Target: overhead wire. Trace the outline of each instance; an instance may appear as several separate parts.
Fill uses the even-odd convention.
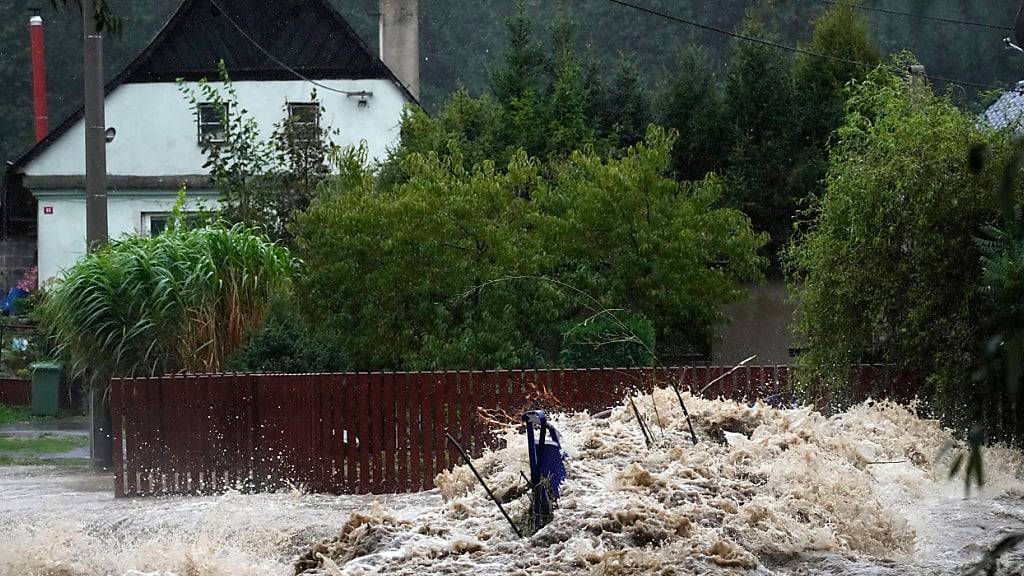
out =
[[[846,7],[858,10],[915,18],[919,19],[963,26],[970,26],[1005,31],[1015,31],[1014,27],[1010,26],[968,21],[958,19],[917,14],[889,9],[833,0],[811,0],[819,3],[828,5]]]
[[[875,65],[860,61],[829,55],[760,38],[745,35],[702,23],[686,19],[622,0],[606,0],[612,3],[624,7],[710,32],[730,37],[735,39],[767,46],[782,50],[827,60],[871,68]],[[1007,90],[1006,86],[998,86],[923,74],[925,78],[934,81],[982,89],[997,90]],[[902,71],[895,67],[889,67],[894,70]]]
[[[217,0],[210,0],[213,7],[217,9],[220,13],[234,29],[238,31],[245,39],[277,65],[298,78],[327,91],[345,95],[346,96],[358,96],[370,93],[363,91],[348,91],[337,89],[316,81],[296,70],[275,56],[251,36],[244,28],[240,26],[218,2]]]

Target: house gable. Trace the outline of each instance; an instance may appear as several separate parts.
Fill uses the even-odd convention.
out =
[[[193,80],[217,78],[219,61],[223,60],[233,80],[382,80],[392,84],[400,91],[406,102],[417,103],[416,99],[385,64],[370,50],[340,14],[324,0],[186,0],[147,48],[104,88],[107,96],[123,85]],[[73,113],[9,167],[10,172],[23,172],[27,166],[84,119],[84,106]]]
[[[174,81],[179,78],[194,80],[217,77],[219,61],[224,61],[234,80],[296,79],[290,69],[312,79],[392,79],[390,71],[370,50],[343,18],[331,7],[320,0],[275,0],[258,4],[248,0],[188,0],[137,62],[124,80],[129,83]]]

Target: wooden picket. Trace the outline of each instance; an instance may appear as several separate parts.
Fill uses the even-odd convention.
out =
[[[729,370],[720,366],[658,369],[541,370],[477,372],[271,375],[187,375],[113,381],[112,392],[115,452],[116,496],[137,496],[216,493],[231,489],[266,492],[297,484],[317,493],[402,493],[432,488],[435,475],[457,463],[460,457],[444,437],[447,431],[475,456],[497,442],[483,414],[514,416],[527,408],[598,411],[619,404],[628,392],[672,383],[695,393]],[[789,366],[743,367],[711,386],[704,395],[740,399],[791,397]],[[879,397],[888,394],[906,400],[909,378],[884,367],[862,366],[851,377],[859,395]]]

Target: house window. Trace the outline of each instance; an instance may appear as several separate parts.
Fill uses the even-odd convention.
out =
[[[198,106],[198,140],[200,144],[209,143],[222,143],[226,141],[226,125],[230,106],[226,103],[200,103]]]
[[[158,213],[142,213],[142,233],[151,237],[155,237],[166,232],[172,213],[160,212]],[[193,228],[202,224],[202,216],[198,213],[184,213],[184,223],[186,228]]]
[[[306,143],[315,141],[318,136],[318,132],[320,116],[320,104],[315,103],[288,103],[288,122],[290,139],[295,143]]]

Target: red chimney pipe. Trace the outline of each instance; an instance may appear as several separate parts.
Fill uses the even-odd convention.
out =
[[[31,49],[32,57],[35,132],[37,142],[45,138],[49,131],[47,106],[44,33],[43,18],[37,14],[30,18]]]

